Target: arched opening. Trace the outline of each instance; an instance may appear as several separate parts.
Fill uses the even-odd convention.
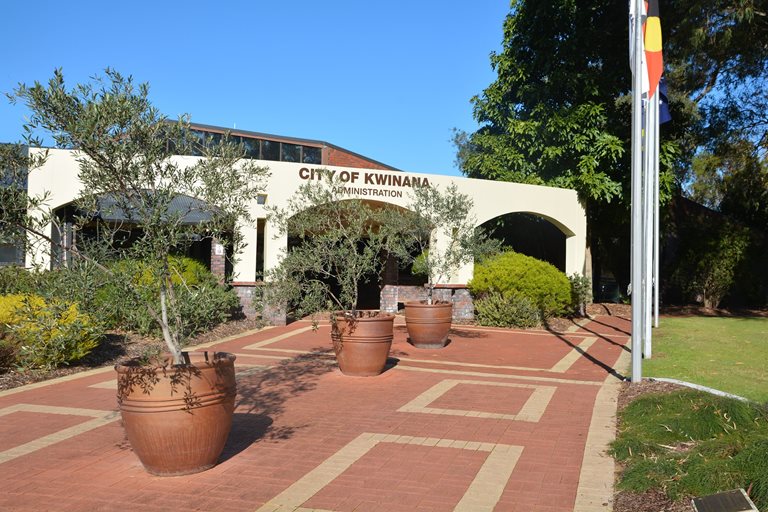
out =
[[[383,309],[382,290],[386,287],[392,285],[405,284],[409,285],[416,284],[420,286],[426,281],[422,276],[413,276],[410,266],[402,267],[393,256],[382,252],[378,255],[383,265],[383,269],[379,275],[371,275],[358,282],[358,296],[357,309]],[[286,248],[288,252],[293,250],[310,239],[313,235],[306,233],[289,232],[287,234]],[[394,209],[403,210],[401,206],[387,202],[368,200],[361,201],[374,209]],[[336,296],[340,288],[338,283],[332,278],[317,278],[324,282]],[[362,251],[366,244],[362,240],[358,245],[358,251]],[[312,209],[302,210],[301,214],[312,213]],[[376,228],[375,224],[370,227]]]
[[[515,251],[550,263],[561,271],[566,272],[566,234],[559,226],[543,216],[527,212],[517,212],[502,215],[484,222],[481,226],[491,237],[502,241],[503,247],[510,248]]]

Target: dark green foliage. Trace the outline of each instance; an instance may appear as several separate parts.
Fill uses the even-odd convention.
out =
[[[471,100],[479,127],[474,133],[456,132],[457,166],[469,177],[575,188],[585,205],[589,222],[589,240],[596,276],[610,272],[624,289],[628,283],[629,245],[631,75],[627,55],[628,23],[626,2],[598,0],[586,4],[561,0],[513,0],[503,25],[502,48],[489,57],[497,78]],[[768,225],[767,131],[768,127],[768,45],[754,43],[768,39],[765,0],[686,1],[661,3],[664,60],[673,122],[662,125],[660,135],[660,196],[662,204],[680,194],[693,194],[744,223],[763,229]]]
[[[17,359],[15,344],[12,343],[7,332],[7,328],[1,325],[0,326],[0,372],[4,371],[5,369],[13,367],[16,363]]]
[[[717,218],[715,222],[690,226],[691,231],[682,234],[684,243],[673,278],[690,300],[702,303],[705,307],[716,308],[733,287],[736,279],[736,272],[748,252],[750,244],[750,234],[749,229]],[[752,279],[759,276],[750,276],[746,279]]]
[[[37,293],[38,283],[37,274],[29,272],[23,268],[12,265],[10,266],[0,266],[0,295]]]
[[[188,257],[170,257],[169,266],[173,288],[173,295],[169,297],[169,315],[182,337],[186,337],[214,326],[230,318],[239,309],[239,299],[234,291],[229,287],[218,283],[215,277],[200,263]],[[153,317],[148,314],[141,301],[137,302],[133,293],[140,293],[144,301],[156,302],[160,286],[156,276],[152,274],[145,262],[133,260],[122,260],[110,266],[115,276],[95,292],[93,308],[102,314],[108,327],[134,331],[143,334],[159,335],[159,329]],[[126,282],[130,284],[129,288],[125,287]]]
[[[479,325],[495,327],[510,327],[527,328],[536,327],[541,324],[541,314],[536,304],[528,298],[515,292],[504,294],[497,292],[490,292],[475,301],[475,320]]]
[[[25,294],[34,293],[47,300],[75,303],[80,310],[97,319],[102,328],[127,330],[146,335],[160,335],[156,320],[148,312],[144,302],[149,302],[159,309],[158,299],[159,283],[147,263],[130,259],[126,259],[107,264],[113,275],[107,274],[88,261],[75,260],[70,266],[42,272],[31,272],[18,267],[0,268],[0,294]],[[184,338],[215,326],[237,314],[240,306],[239,299],[232,288],[219,283],[203,264],[189,257],[169,257],[169,266],[174,293],[169,299],[169,317]]]
[[[480,298],[492,292],[498,292],[504,295],[514,293],[531,300],[539,310],[543,318],[567,313],[571,302],[571,286],[567,277],[551,264],[511,251],[507,251],[491,257],[476,265],[473,278],[469,284],[470,290],[475,297]]]
[[[634,401],[621,413],[619,434],[612,446],[612,454],[627,466],[619,482],[619,488],[642,491],[655,487],[662,488],[673,499],[687,495],[703,495],[739,487],[746,488],[752,485],[752,498],[760,509],[768,505],[768,414],[765,407],[695,391],[682,391],[669,394],[644,396]]]

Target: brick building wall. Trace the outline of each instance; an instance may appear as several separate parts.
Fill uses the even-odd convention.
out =
[[[216,277],[220,284],[225,281],[226,271],[226,251],[224,246],[216,239],[211,239],[210,267],[211,273]]]
[[[324,148],[323,162],[327,162],[328,165],[333,165],[345,167],[349,167],[369,169],[386,170],[391,170],[391,167],[366,159],[360,156],[331,147]]]
[[[433,293],[433,300],[442,301],[450,301],[452,305],[452,319],[454,323],[468,323],[474,321],[474,306],[471,295],[466,285],[437,285]],[[380,310],[397,314],[399,305],[408,302],[426,300],[427,290],[425,286],[398,285],[387,284],[383,286],[381,291]]]

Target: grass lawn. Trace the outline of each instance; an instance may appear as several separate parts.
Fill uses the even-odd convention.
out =
[[[643,376],[673,378],[710,387],[748,398],[763,403],[768,402],[768,318],[748,317],[733,318],[721,317],[661,317],[659,328],[653,331],[653,358],[643,361]]]
[[[741,487],[751,489],[751,496],[760,510],[767,510],[768,504],[768,410],[755,404],[717,397],[698,391],[688,390],[665,394],[650,394],[636,399],[623,410],[620,416],[619,434],[612,447],[613,456],[624,464],[618,487],[627,491],[642,492],[651,489],[661,489],[673,500],[683,500],[687,496],[701,496]]]

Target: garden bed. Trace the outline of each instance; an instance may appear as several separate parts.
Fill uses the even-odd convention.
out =
[[[146,337],[131,333],[117,332],[108,332],[100,345],[80,361],[74,364],[49,370],[33,370],[19,371],[11,369],[0,374],[0,390],[6,390],[41,381],[52,379],[101,367],[112,366],[121,361],[144,355],[148,353],[161,351],[165,349],[164,343],[158,338]],[[208,342],[257,328],[262,324],[259,319],[245,319],[230,321],[219,325],[213,329],[191,339],[188,346],[192,346]]]

